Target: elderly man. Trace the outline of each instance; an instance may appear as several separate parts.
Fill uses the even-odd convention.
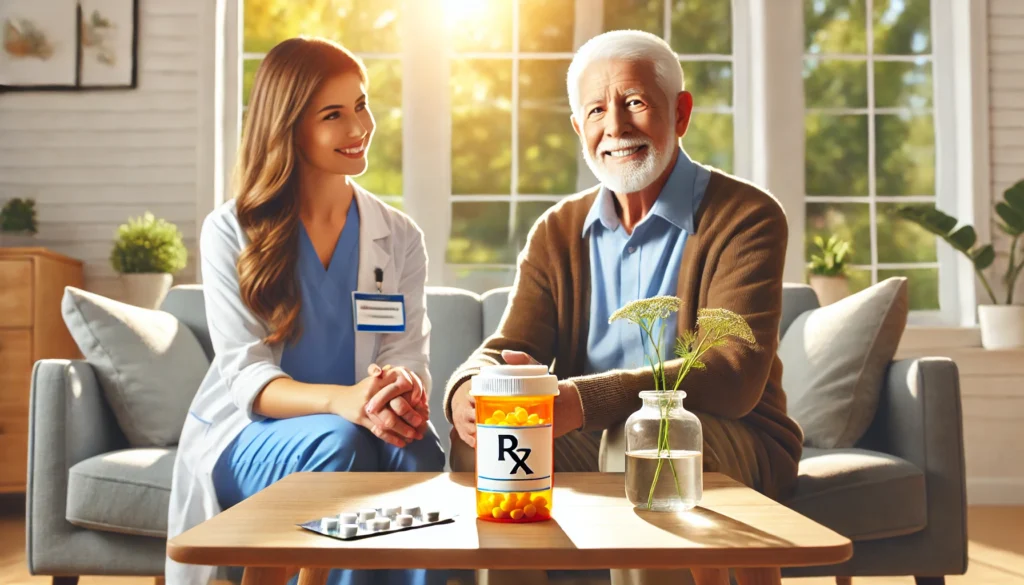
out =
[[[683,300],[682,309],[670,320],[667,331],[693,329],[699,308],[728,308],[747,319],[758,345],[735,343],[705,354],[706,369],[690,371],[684,384],[687,408],[697,414],[703,425],[705,471],[719,471],[775,499],[784,498],[795,486],[802,441],[801,428],[787,416],[781,363],[776,353],[781,307],[783,266],[788,230],[785,214],[775,198],[747,182],[693,162],[678,145],[690,122],[693,99],[683,88],[682,70],[674,51],[659,37],[635,31],[613,31],[591,39],[575,54],[567,79],[573,126],[580,138],[587,163],[602,185],[561,201],[537,221],[522,252],[508,306],[497,331],[454,374],[446,388],[445,413],[453,423],[453,468],[472,468],[472,450],[475,445],[475,411],[469,381],[481,366],[498,363],[552,363],[560,384],[554,415],[555,471],[592,471],[597,469],[597,443],[593,433],[620,424],[641,405],[638,392],[655,388],[651,369],[645,366],[638,327],[622,322],[608,323],[611,313],[628,302],[657,295],[675,295]],[[673,380],[681,359],[667,362],[668,377]],[[673,355],[674,336],[668,334],[663,355]]]

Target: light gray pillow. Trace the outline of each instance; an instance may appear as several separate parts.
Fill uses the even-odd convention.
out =
[[[779,354],[783,367],[783,387],[787,396],[789,415],[804,429],[805,445],[820,448],[846,448],[854,446],[867,430],[876,413],[881,387],[906,325],[909,307],[906,277],[893,277],[827,306],[806,312],[798,316],[781,340]]]
[[[66,287],[62,302],[62,311],[65,323],[83,355],[94,368],[103,391],[121,428],[133,447],[168,446],[177,444],[190,404],[210,364],[200,344],[190,329],[169,313],[130,305],[72,287]]]

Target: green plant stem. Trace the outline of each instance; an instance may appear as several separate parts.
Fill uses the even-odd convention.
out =
[[[712,346],[709,344],[708,348],[703,348],[704,343],[710,335],[710,332],[705,332],[704,336],[698,341],[697,347],[693,353],[693,357],[686,361],[679,371],[672,391],[677,391],[682,381],[692,368],[693,363],[699,360],[703,353]]]
[[[665,383],[664,363],[658,346],[655,342],[652,329],[644,324],[641,324],[641,326],[648,336],[654,346],[655,354],[657,358],[657,364],[659,364],[660,383],[661,383],[659,388],[659,375],[655,375],[655,390],[667,390]]]
[[[663,448],[668,456],[669,464],[673,477],[678,496],[682,501],[683,497],[681,490],[678,475],[674,467],[674,463],[671,459],[671,450],[669,444],[669,433],[670,427],[668,417],[668,403],[666,401],[660,404],[661,414],[659,425],[658,447],[657,451],[658,463],[649,493],[648,504],[648,509],[653,509],[653,498],[660,475],[665,459],[661,457]]]
[[[1006,305],[1010,305],[1013,301],[1014,289],[1014,284],[1017,278],[1018,273],[1015,260],[1015,255],[1020,235],[1014,235],[1010,248],[1009,263],[1004,281],[1007,291]]]
[[[997,299],[993,291],[984,275],[981,270],[975,269],[976,274],[983,285],[989,296],[993,304],[998,304]]]

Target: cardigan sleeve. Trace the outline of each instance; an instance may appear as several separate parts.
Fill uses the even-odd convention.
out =
[[[550,365],[555,355],[557,339],[557,309],[548,272],[551,265],[548,255],[550,249],[547,241],[548,217],[541,219],[532,229],[525,246],[519,257],[516,277],[511,290],[507,306],[495,334],[490,337],[456,370],[447,383],[443,404],[446,418],[452,420],[451,399],[456,389],[479,372],[482,366],[504,364],[501,355],[502,349],[525,352],[541,363]]]

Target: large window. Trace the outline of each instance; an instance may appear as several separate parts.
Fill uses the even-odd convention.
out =
[[[456,285],[480,291],[512,282],[515,259],[537,217],[560,199],[597,183],[584,162],[571,123],[564,78],[575,49],[602,31],[632,28],[664,37],[678,55],[695,102],[694,116],[682,146],[697,160],[752,179],[754,150],[766,147],[773,170],[804,174],[805,189],[775,193],[787,208],[805,207],[805,230],[791,225],[791,247],[810,253],[812,236],[837,234],[853,242],[852,288],[856,291],[895,274],[909,277],[912,309],[956,314],[956,259],[929,234],[891,215],[898,204],[957,206],[955,176],[960,154],[949,147],[960,131],[953,126],[952,83],[938,73],[952,70],[948,3],[925,0],[786,0],[796,12],[803,4],[803,52],[752,46],[758,12],[775,6],[772,0],[309,0],[297,5],[287,0],[239,0],[244,4],[243,115],[254,73],[264,54],[280,40],[301,34],[334,38],[362,57],[369,67],[371,104],[378,126],[367,173],[359,182],[394,205],[408,209],[426,232],[432,284]],[[778,99],[769,114],[751,101],[762,92],[793,89],[758,85],[750,65],[766,53],[774,56],[762,64],[769,69],[802,66],[806,110],[782,108],[787,128],[804,129],[806,159],[788,159],[772,147],[772,136],[754,137],[755,116],[778,115]],[[799,19],[793,19],[792,29],[778,34],[801,34]]]
[[[934,116],[931,11],[930,0],[804,0],[805,46],[804,73],[806,110],[806,255],[810,258],[813,236],[837,234],[852,241],[855,267],[851,275],[852,289],[859,290],[891,276],[908,276],[912,310],[939,310],[939,267],[935,237],[911,224],[893,218],[894,207],[905,204],[936,205],[936,137]]]

